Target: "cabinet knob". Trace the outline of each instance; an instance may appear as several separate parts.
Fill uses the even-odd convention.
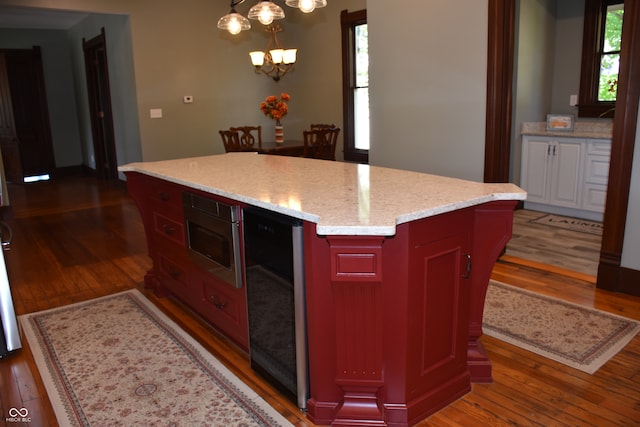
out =
[[[158,196],[162,201],[168,201],[170,199],[170,195],[168,193],[164,192],[160,192],[159,191]]]
[[[175,228],[170,226],[167,224],[163,224],[162,228],[164,232],[168,235],[172,235],[175,231]]]
[[[218,301],[214,294],[210,298],[211,301],[215,307],[221,310],[224,310],[228,304],[228,302],[222,302]]]

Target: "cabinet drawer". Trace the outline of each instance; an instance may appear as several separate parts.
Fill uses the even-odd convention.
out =
[[[591,142],[587,142],[587,148],[586,150],[587,154],[592,154],[599,155],[610,156],[611,150],[611,141],[595,141]]]
[[[189,286],[189,275],[187,269],[177,262],[168,258],[162,254],[158,254],[157,258],[158,266],[159,271],[161,275],[165,276],[180,286],[178,287],[187,290]]]
[[[603,213],[605,209],[607,187],[606,185],[590,184],[585,184],[584,188],[583,197],[583,204],[582,208],[586,210]]]
[[[610,158],[607,156],[592,154],[587,154],[586,158],[584,178],[586,183],[599,184],[606,185],[608,182],[609,164]]]
[[[148,188],[147,197],[153,201],[158,201],[168,206],[177,208],[181,208],[182,204],[182,198],[183,187],[179,185],[153,178],[148,178]]]
[[[199,313],[214,326],[244,347],[248,348],[248,331],[247,322],[246,299],[244,291],[244,287],[240,289],[233,288],[227,284],[215,280],[215,278],[204,278],[201,283],[202,298]]]
[[[186,240],[184,227],[184,223],[176,221],[156,211],[152,212],[152,217],[154,234],[163,238],[163,239],[167,239],[184,247],[186,247]]]

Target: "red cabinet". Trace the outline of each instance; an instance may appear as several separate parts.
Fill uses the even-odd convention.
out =
[[[512,214],[514,202],[480,205],[399,225],[393,237],[355,236],[317,236],[314,224],[305,223],[305,254],[311,397],[308,406],[308,417],[315,423],[337,426],[370,425],[409,426],[424,418],[470,391],[472,377],[468,359],[472,314],[483,308],[484,297],[482,286],[486,287],[493,262],[490,257],[499,251],[498,246],[510,236],[510,228],[505,226]],[[481,213],[491,205],[491,217]],[[500,232],[500,239],[488,238]],[[500,227],[486,226],[498,222]]]
[[[368,425],[410,426],[470,391],[471,382],[491,382],[491,364],[478,340],[482,333],[482,316],[489,277],[495,261],[511,236],[514,201],[501,201],[482,204],[398,225],[394,236],[318,236],[315,223],[304,222],[304,244],[310,396],[306,414],[315,424],[339,426]],[[246,290],[233,288],[189,261],[180,195],[184,187],[136,173],[128,172],[129,189],[142,214],[148,238],[149,252],[155,264],[146,279],[147,285],[173,293],[201,316],[245,349],[248,345]]]
[[[180,185],[141,174],[128,172],[127,177],[128,188],[141,213],[146,231],[149,254],[153,261],[153,268],[145,276],[145,284],[159,295],[174,295],[222,333],[232,339],[244,349],[248,349],[248,334],[246,308],[246,288],[233,288],[197,265],[189,258],[182,199],[183,191],[198,192]],[[208,195],[212,200],[216,197]]]

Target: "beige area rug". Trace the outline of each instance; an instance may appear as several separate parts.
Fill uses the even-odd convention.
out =
[[[152,425],[163,426],[291,426],[291,424],[135,289],[114,295],[41,312],[20,316],[21,325],[32,350],[39,370],[61,426],[148,426]]]
[[[489,285],[485,305],[483,324],[483,332],[488,335],[585,372],[592,374],[628,344],[640,330],[640,322],[605,312],[584,307],[557,299],[545,296],[492,280]]]
[[[603,227],[602,223],[594,221],[551,214],[547,214],[535,219],[531,220],[532,223],[547,225],[564,229],[592,234],[601,236]]]

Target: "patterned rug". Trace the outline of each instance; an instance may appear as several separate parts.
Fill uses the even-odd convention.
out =
[[[598,310],[587,308],[550,297],[545,296],[492,280],[488,289],[484,312],[483,331],[488,335],[588,373],[592,374],[628,344],[640,330],[640,322]]]
[[[194,425],[247,427],[252,426],[292,426],[289,422],[160,311],[136,289],[106,297],[41,312],[20,316],[20,321],[61,426],[153,425],[174,426],[190,426]]]
[[[533,223],[547,225],[568,230],[569,230],[587,233],[595,235],[602,235],[603,226],[601,222],[592,221],[578,218],[574,218],[551,214],[548,214],[532,220],[530,221]]]

